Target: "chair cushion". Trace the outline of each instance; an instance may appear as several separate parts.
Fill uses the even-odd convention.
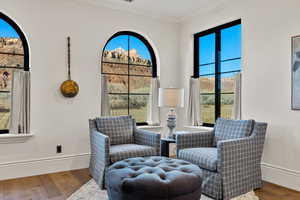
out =
[[[214,134],[215,134],[213,146],[216,146],[218,141],[242,138],[250,136],[253,129],[254,124],[254,120],[232,120],[219,118],[216,122],[214,130]]]
[[[120,116],[116,117],[106,117],[96,118],[96,123],[98,131],[108,136],[110,140],[110,144],[112,145],[133,143],[134,139],[133,134],[133,120],[131,116]]]
[[[156,155],[156,150],[154,147],[142,145],[132,144],[124,144],[120,145],[112,145],[110,148],[110,159],[111,163],[112,163],[129,158],[139,157],[152,156]]]
[[[217,152],[217,148],[187,148],[189,149],[184,149],[179,151],[178,158],[181,159],[185,160],[197,165],[202,168],[212,171],[217,171],[217,163],[218,157]]]

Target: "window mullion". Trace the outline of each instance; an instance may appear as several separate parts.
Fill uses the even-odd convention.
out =
[[[130,71],[130,64],[129,57],[130,59],[129,55],[130,56],[129,52],[130,48],[130,37],[128,34],[128,50],[127,48],[128,53],[128,57],[127,61],[128,59],[127,65],[128,63],[128,115],[130,115],[130,73],[129,75]]]
[[[199,46],[200,37],[195,35],[194,36],[194,76],[192,77],[197,78],[199,78],[200,74],[199,72],[200,70],[199,53],[199,48],[200,44]]]
[[[216,71],[215,78],[215,119],[216,119],[220,116],[221,106],[221,77],[220,71],[221,73],[221,34],[220,30],[217,30],[216,32],[215,57],[215,73]]]

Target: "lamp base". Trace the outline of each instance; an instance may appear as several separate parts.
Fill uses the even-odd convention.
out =
[[[174,108],[171,108],[168,114],[167,125],[167,126],[169,129],[168,138],[174,139],[175,135],[174,136],[176,125],[176,113]]]

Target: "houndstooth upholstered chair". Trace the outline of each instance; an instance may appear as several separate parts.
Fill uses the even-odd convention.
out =
[[[137,129],[135,121],[131,116],[120,116],[118,117],[105,117],[93,119],[89,119],[90,138],[91,150],[91,154],[90,165],[89,169],[92,176],[101,188],[102,190],[104,187],[104,183],[105,171],[108,166],[115,162],[129,158],[134,157],[155,156],[159,155],[160,149],[160,135],[146,130]]]
[[[221,199],[228,200],[232,198],[246,193],[254,189],[262,187],[261,168],[261,160],[267,125],[266,123],[255,122],[254,120],[228,120],[219,118],[216,123],[213,131],[194,133],[182,133],[176,135],[177,151],[177,158],[189,161],[199,166],[203,172],[203,179],[202,190],[204,194],[219,200]]]

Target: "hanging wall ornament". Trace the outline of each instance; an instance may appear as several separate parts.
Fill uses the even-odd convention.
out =
[[[79,90],[79,86],[78,85],[75,81],[71,80],[71,65],[70,58],[71,60],[70,49],[70,37],[67,38],[68,52],[68,80],[65,81],[61,84],[60,89],[63,96],[66,97],[70,98],[74,97],[78,94]]]

